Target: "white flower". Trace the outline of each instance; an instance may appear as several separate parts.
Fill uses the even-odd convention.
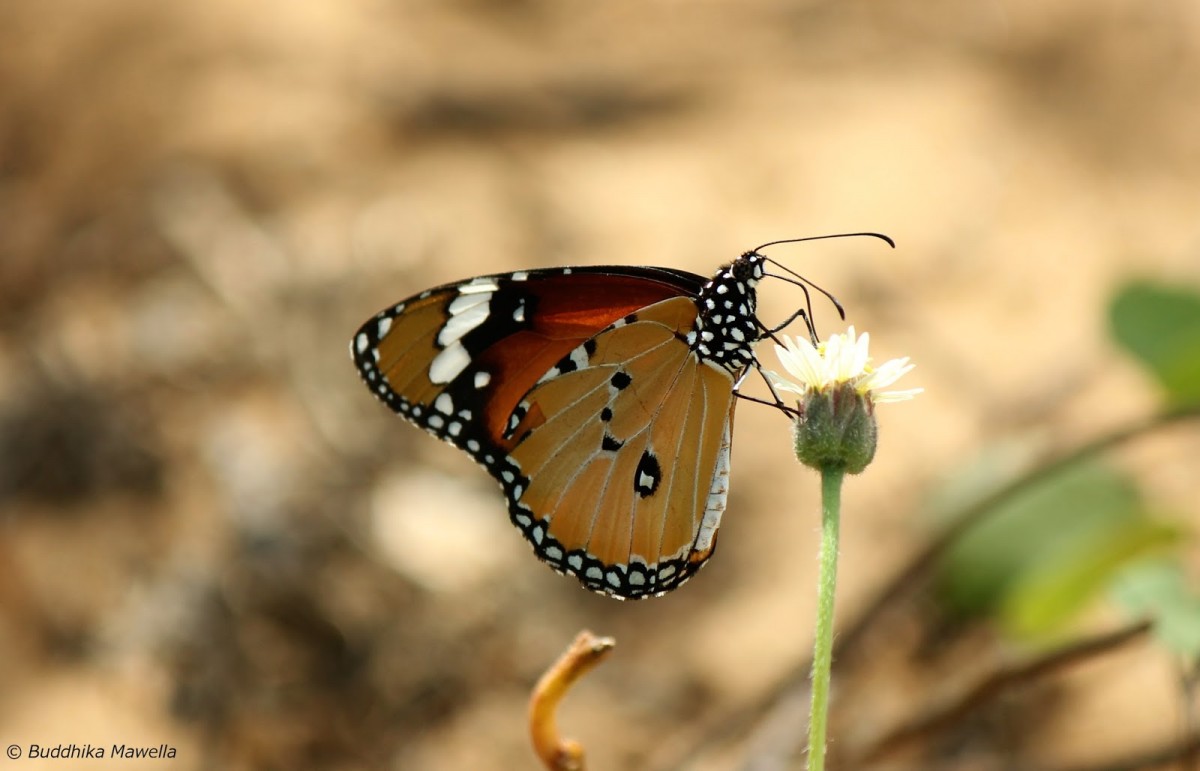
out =
[[[857,338],[852,326],[845,335],[835,335],[814,347],[808,340],[783,337],[783,345],[775,348],[783,367],[797,380],[791,380],[770,371],[765,372],[776,391],[798,395],[794,425],[794,446],[797,458],[804,464],[821,471],[839,470],[853,474],[861,473],[874,458],[878,429],[874,413],[874,404],[909,400],[924,389],[884,390],[913,368],[907,357],[888,361],[876,368],[872,366],[868,350],[869,337],[866,333]]]
[[[861,396],[876,404],[908,400],[925,389],[921,388],[882,391],[914,368],[908,357],[888,360],[878,367],[872,366],[868,350],[869,332],[857,337],[852,325],[845,335],[832,335],[829,339],[814,347],[807,339],[782,336],[783,346],[775,345],[776,354],[783,366],[796,380],[791,380],[771,371],[764,372],[778,391],[797,394],[801,397],[813,393],[825,393],[842,384],[849,384]]]

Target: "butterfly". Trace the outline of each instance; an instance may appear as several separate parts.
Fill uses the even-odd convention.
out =
[[[377,398],[410,422],[466,452],[501,484],[511,520],[529,542],[538,558],[597,592],[625,600],[665,594],[687,581],[712,556],[728,493],[734,411],[737,397],[773,404],[737,391],[749,368],[759,368],[753,346],[799,317],[815,341],[809,286],[826,295],[845,318],[834,297],[761,253],[763,248],[812,238],[770,242],[744,253],[708,278],[682,270],[643,266],[598,266],[530,270],[477,277],[432,288],[382,310],[362,325],[350,342],[351,356],[362,378]],[[756,317],[756,285],[768,274],[802,287],[807,303],[784,324],[770,329]],[[768,263],[781,267],[795,278],[766,273]],[[773,406],[792,412],[776,395]]]

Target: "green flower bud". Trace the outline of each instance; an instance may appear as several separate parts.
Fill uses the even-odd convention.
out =
[[[797,459],[802,463],[820,471],[839,470],[858,475],[874,458],[877,444],[878,428],[871,399],[859,393],[852,383],[842,383],[826,391],[810,391],[798,405],[801,415],[794,423],[794,445]]]

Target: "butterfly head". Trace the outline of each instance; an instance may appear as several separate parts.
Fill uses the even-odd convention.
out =
[[[729,272],[735,279],[745,282],[753,288],[765,275],[767,258],[763,255],[756,251],[748,251],[741,254],[739,258],[726,267]]]

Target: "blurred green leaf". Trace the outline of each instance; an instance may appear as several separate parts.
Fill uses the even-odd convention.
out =
[[[1144,518],[1143,509],[1137,487],[1126,477],[1098,463],[1080,464],[1021,493],[964,536],[944,556],[937,579],[938,594],[952,615],[967,617],[992,613],[1003,605],[1016,585],[1032,574],[1046,574],[1054,565],[1072,560],[1085,545],[1105,542],[1114,531],[1130,527]]]
[[[1058,558],[1035,567],[1015,582],[1001,610],[1001,620],[1009,634],[1021,637],[1042,637],[1056,632],[1089,602],[1107,588],[1117,576],[1127,570],[1131,562],[1180,542],[1185,534],[1177,527],[1145,517],[1122,523],[1115,522],[1079,541]]]
[[[1177,562],[1165,559],[1139,561],[1130,567],[1116,580],[1113,589],[1114,598],[1135,616],[1147,616],[1155,621],[1155,634],[1170,650],[1193,660],[1200,658],[1200,596],[1188,586],[1184,571]]]
[[[1120,289],[1110,304],[1109,314],[1110,326],[1114,339],[1145,365],[1166,389],[1169,401],[1178,404],[1200,401],[1200,293],[1176,286],[1134,282]]]

